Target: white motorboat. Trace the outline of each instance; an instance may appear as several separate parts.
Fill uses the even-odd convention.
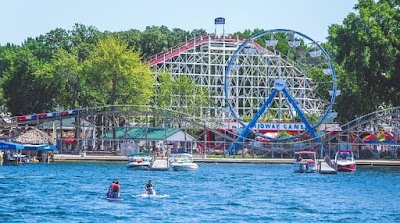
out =
[[[173,154],[171,159],[171,163],[170,165],[174,171],[187,171],[198,170],[198,166],[197,164],[193,162],[193,156],[190,154],[184,153],[180,153],[182,154]]]
[[[151,157],[149,154],[145,153],[134,153],[128,155],[128,161],[127,168],[141,170],[150,170],[151,166]]]

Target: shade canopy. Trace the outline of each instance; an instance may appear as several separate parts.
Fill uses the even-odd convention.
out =
[[[24,144],[23,147],[24,150],[28,150],[41,151],[52,151],[57,150],[57,147],[54,145],[38,145]]]
[[[24,148],[24,146],[22,144],[10,142],[0,142],[0,149],[5,150],[3,149],[16,150],[23,150]]]

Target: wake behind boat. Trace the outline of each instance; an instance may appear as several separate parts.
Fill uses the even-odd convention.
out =
[[[173,169],[175,171],[187,171],[198,170],[198,166],[197,164],[193,162],[193,156],[190,154],[184,153],[180,153],[182,154],[173,154],[172,157],[172,162],[170,165]]]
[[[138,197],[145,198],[165,198],[170,197],[169,195],[165,194],[159,194],[151,195],[147,194],[143,193],[145,194],[139,194]]]

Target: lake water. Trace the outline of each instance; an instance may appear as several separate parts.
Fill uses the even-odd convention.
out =
[[[92,163],[69,163],[27,164],[19,166],[0,166],[0,187],[1,197],[0,222],[209,222],[400,222],[400,168],[392,167],[358,167],[356,173],[331,175],[309,174],[293,174],[291,165],[231,164],[199,164],[199,170],[194,172],[154,171],[134,171],[125,168],[125,163],[90,162]],[[122,201],[108,201],[104,197],[110,183],[115,179],[120,180]],[[158,193],[166,196],[156,198],[142,198],[144,184],[150,179],[154,181]]]

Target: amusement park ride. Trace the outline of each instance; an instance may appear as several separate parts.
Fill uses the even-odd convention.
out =
[[[337,116],[332,107],[340,91],[337,87],[335,70],[331,58],[318,42],[299,32],[287,29],[271,29],[259,33],[245,40],[229,35],[218,36],[214,34],[195,37],[149,58],[149,63],[156,76],[167,71],[174,79],[184,75],[190,77],[197,85],[207,89],[208,104],[200,106],[201,117],[194,117],[188,113],[183,120],[189,125],[195,124],[204,131],[198,144],[210,148],[220,148],[227,155],[231,155],[246,147],[261,150],[269,150],[262,144],[290,144],[290,151],[301,149],[319,150],[322,157],[325,152],[335,150],[329,146],[342,141],[355,145],[372,145],[374,141],[370,142],[363,140],[366,135],[376,135],[384,122],[394,127],[386,129],[397,143],[400,116],[397,108],[364,116],[342,127],[332,121]],[[147,115],[164,116],[171,124],[175,119],[182,121],[182,117],[172,117],[169,112],[157,111],[147,108],[139,113],[136,108],[127,113],[132,108],[127,106],[118,111],[118,108],[111,111],[104,108],[80,109],[16,117],[15,122],[21,124],[74,117],[81,117],[95,122],[95,117],[111,114],[121,120],[133,115],[146,116],[145,126],[150,126]],[[175,101],[171,101],[171,109],[179,104]],[[129,120],[122,123],[130,123]]]
[[[280,29],[274,29],[259,33],[246,40],[225,36],[220,37],[211,35],[199,37],[185,43],[181,48],[169,50],[150,59],[150,63],[157,73],[172,71],[171,76],[176,77],[183,74],[192,77],[197,84],[208,89],[209,98],[213,102],[202,109],[210,116],[204,118],[218,120],[223,123],[222,129],[235,135],[235,142],[225,148],[226,154],[235,154],[249,139],[249,133],[260,141],[279,142],[285,142],[298,139],[311,138],[318,142],[318,133],[325,130],[325,122],[334,118],[336,114],[332,109],[336,96],[341,93],[336,86],[336,76],[330,57],[318,43],[307,36],[294,30]],[[312,79],[318,75],[323,77],[316,80]],[[279,52],[278,49],[285,49],[285,52]],[[283,138],[281,131],[287,133]],[[318,95],[323,91],[325,95]],[[271,137],[271,132],[276,137]]]
[[[332,107],[336,97],[339,92],[336,87],[336,78],[331,59],[324,49],[316,42],[304,34],[292,30],[280,29],[263,31],[255,35],[242,43],[229,60],[225,75],[225,81],[224,90],[228,107],[236,121],[242,125],[243,129],[240,134],[236,139],[235,143],[231,144],[227,152],[231,154],[236,152],[240,147],[240,143],[246,139],[250,132],[260,137],[275,141],[285,141],[292,139],[299,138],[309,133],[312,139],[319,143],[316,131],[319,126],[328,116],[332,114]],[[252,57],[256,57],[257,60],[261,61],[262,68],[252,83],[257,91],[266,98],[263,100],[259,100],[257,105],[258,111],[248,123],[244,124],[240,117],[243,113],[238,108],[239,101],[237,99],[240,95],[240,88],[247,82],[241,83],[235,80],[242,73],[244,77],[249,71],[242,67],[242,62],[246,59],[242,57],[250,52],[253,53]],[[253,131],[257,122],[266,112],[274,117],[278,123],[284,123],[283,117],[293,121],[297,115],[306,128],[298,134],[285,137],[271,138]],[[325,86],[318,86],[323,89],[329,89],[326,94],[330,93],[330,101],[324,101],[323,98],[318,98],[313,88],[317,88],[318,83]],[[329,77],[323,82],[325,83],[312,81],[312,74],[325,74]],[[281,41],[288,46],[288,51],[284,54],[277,51],[277,45]],[[307,119],[306,114],[313,114],[318,116],[317,122],[313,123]],[[256,46],[257,39],[263,39],[265,42],[265,49]],[[280,41],[274,37],[281,37]]]

